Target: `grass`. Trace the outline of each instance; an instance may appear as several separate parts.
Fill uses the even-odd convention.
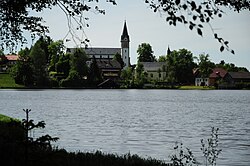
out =
[[[23,85],[19,85],[15,83],[15,80],[9,75],[11,74],[5,73],[0,73],[0,88],[21,88],[25,87]]]
[[[182,90],[214,90],[215,88],[214,87],[204,86],[180,86],[179,89]]]
[[[13,118],[0,114],[0,122],[3,123],[7,123],[13,121],[18,121],[20,120],[14,119]]]

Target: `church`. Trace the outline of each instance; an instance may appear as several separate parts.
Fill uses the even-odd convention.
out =
[[[129,67],[130,65],[129,46],[130,38],[129,38],[127,26],[125,20],[122,33],[120,43],[121,41],[121,48],[106,48],[94,47],[84,48],[84,50],[89,58],[91,63],[91,61],[94,57],[97,61],[109,61],[113,59],[115,54],[120,54],[123,60],[124,64],[123,68]],[[73,53],[75,49],[76,48],[67,48],[67,53]]]

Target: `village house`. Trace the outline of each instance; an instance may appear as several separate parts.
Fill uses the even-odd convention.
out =
[[[110,79],[115,80],[119,79],[121,70],[122,68],[119,62],[115,60],[105,59],[97,59],[96,62],[99,69],[102,77],[104,81],[105,80]]]
[[[217,86],[218,84],[219,83],[224,80],[224,78],[227,73],[227,71],[225,69],[221,68],[214,68],[212,72],[209,76],[209,81],[208,85],[211,86]]]
[[[237,86],[237,85],[246,83],[250,83],[250,72],[229,72],[225,75],[224,80],[227,84],[228,87],[232,87],[232,88]],[[244,86],[243,84],[242,86]]]
[[[165,81],[166,79],[167,74],[166,69],[166,63],[164,62],[139,62],[143,65],[144,69],[144,70],[147,74],[147,79],[149,82],[152,81]]]
[[[194,70],[195,80],[195,86],[217,86],[220,88],[235,88],[241,84],[243,85],[240,86],[244,86],[243,84],[249,84],[250,82],[250,72],[227,72],[225,69],[221,68],[214,68],[211,74],[206,78],[202,78],[200,77],[199,70],[197,69]]]
[[[200,72],[198,68],[197,68],[193,70],[193,72],[195,80],[195,86],[208,86],[209,84],[209,77],[201,77],[201,76]]]
[[[8,69],[9,68],[15,64],[16,64],[19,57],[17,56],[19,55],[13,55],[7,54],[6,56],[5,54],[6,60],[6,64],[1,65],[0,67],[0,71],[2,72],[6,72]]]

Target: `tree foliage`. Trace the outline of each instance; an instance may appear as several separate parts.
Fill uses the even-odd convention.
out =
[[[33,66],[34,70],[34,72],[35,84],[38,86],[42,86],[47,85],[48,80],[47,75],[47,58],[46,53],[44,47],[46,41],[42,38],[38,40],[32,48],[29,55],[32,61]]]
[[[187,0],[183,1],[179,0],[145,0],[145,3],[148,3],[151,9],[156,12],[164,13],[166,17],[166,21],[173,26],[177,26],[177,23],[184,24],[188,26],[190,30],[196,30],[198,35],[203,36],[203,28],[208,24],[211,29],[215,39],[221,44],[220,49],[221,52],[226,49],[234,54],[234,50],[229,48],[229,42],[224,39],[217,34],[210,24],[213,19],[217,18],[221,18],[225,13],[223,9],[228,8],[233,10],[239,12],[243,10],[250,10],[250,1],[248,0],[239,1],[231,0],[206,0],[202,1],[196,0]]]
[[[168,78],[173,84],[173,82],[177,82],[185,84],[188,84],[193,83],[193,69],[195,66],[195,64],[193,60],[193,54],[189,51],[185,49],[181,49],[177,51],[177,50],[172,51],[171,54],[167,55],[167,64]]]
[[[131,67],[129,67],[125,68],[123,71],[122,69],[121,76],[122,81],[123,79],[123,83],[122,87],[129,88],[131,88],[132,87],[134,83],[133,80],[134,82],[133,77],[133,71]]]
[[[12,47],[20,42],[23,43],[27,42],[27,41],[23,34],[26,31],[30,32],[32,39],[37,35],[43,35],[49,31],[49,27],[45,25],[42,17],[36,16],[30,14],[31,9],[34,13],[40,13],[46,9],[52,10],[54,6],[55,7],[59,7],[65,14],[67,18],[69,27],[69,32],[73,35],[71,23],[75,21],[77,25],[77,29],[82,29],[88,25],[84,23],[88,18],[84,18],[84,12],[93,11],[100,13],[105,14],[105,11],[101,9],[95,4],[99,0],[73,0],[75,1],[67,0],[27,0],[23,1],[15,0],[1,0],[0,7],[0,33],[1,39],[0,37],[1,44],[0,46],[4,47]],[[111,2],[112,4],[116,4],[114,0],[109,0],[106,2]]]
[[[154,55],[153,56],[153,51],[151,45],[147,43],[143,43],[139,45],[137,50],[138,56],[139,54],[138,58],[138,62],[152,62],[156,61],[156,59]]]
[[[88,80],[90,84],[90,86],[94,86],[95,88],[100,82],[101,84],[102,79],[101,72],[99,68],[96,60],[95,57],[94,57],[91,64],[90,65],[89,69]]]
[[[134,80],[135,87],[139,88],[143,88],[144,85],[147,80],[147,74],[144,70],[144,68],[143,64],[139,62],[136,67],[136,71],[135,82]]]
[[[238,67],[234,64],[232,63],[227,63],[223,60],[218,64],[216,64],[216,66],[224,69],[229,72],[250,72],[244,67]]]
[[[214,63],[210,61],[209,56],[208,54],[200,54],[198,58],[197,57],[198,61],[198,67],[201,77],[204,78],[209,77],[209,76],[212,72],[212,71],[215,66],[215,64]]]
[[[53,10],[54,7],[59,7],[64,12],[68,22],[68,27],[70,35],[74,35],[72,23],[75,22],[77,26],[75,30],[83,30],[83,28],[89,26],[85,21],[89,19],[84,16],[84,13],[92,11],[98,13],[105,14],[105,10],[101,9],[98,5],[99,0],[27,0],[23,1],[15,0],[1,0],[0,7],[0,36],[1,46],[12,47],[17,44],[27,42],[23,34],[26,31],[30,32],[33,38],[37,35],[43,35],[49,31],[49,27],[46,26],[42,17],[32,15],[29,11],[39,13],[47,9]],[[171,25],[175,26],[179,23],[187,25],[190,30],[196,30],[198,35],[203,36],[203,28],[206,24],[212,27],[210,24],[213,19],[220,18],[225,14],[224,9],[228,8],[237,12],[241,12],[243,10],[250,10],[250,4],[249,0],[236,1],[234,0],[206,0],[202,1],[196,0],[187,0],[183,1],[179,0],[145,0],[144,2],[155,12],[159,12],[166,17],[166,21]],[[217,34],[213,28],[211,28],[215,39],[221,44],[220,51],[224,51],[226,49],[234,53],[234,51],[229,48],[229,42],[225,40]],[[107,0],[106,2],[116,5],[116,0]],[[84,43],[88,43],[88,39],[85,39]]]

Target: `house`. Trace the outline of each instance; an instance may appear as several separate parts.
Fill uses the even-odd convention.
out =
[[[193,70],[193,72],[195,80],[195,86],[209,86],[209,77],[201,77],[201,76],[200,72],[198,68],[197,68]]]
[[[16,64],[16,63],[18,59],[18,55],[5,55],[5,57],[6,57],[8,61],[8,65],[12,65]]]
[[[99,69],[101,73],[101,75],[104,81],[105,80],[109,79],[111,80],[115,80],[119,79],[121,70],[122,70],[122,68],[119,62],[115,60],[105,59],[96,59],[96,62]]]
[[[4,63],[4,65],[3,63],[0,67],[0,71],[2,72],[6,72],[8,69],[10,67],[17,63],[18,57],[19,59],[18,55],[11,55],[7,54],[9,55],[5,55],[5,59],[6,59]]]
[[[224,80],[227,82],[228,86],[234,87],[238,85],[236,84],[249,83],[250,83],[250,72],[229,72],[225,75]]]
[[[167,76],[166,67],[166,63],[164,62],[139,62],[143,65],[144,69],[144,70],[147,74],[147,80],[150,81],[165,81]]]
[[[214,68],[212,72],[209,76],[209,81],[208,85],[211,86],[217,86],[218,84],[218,80],[219,82],[224,80],[224,78],[227,73],[227,71],[225,69],[221,68]]]

